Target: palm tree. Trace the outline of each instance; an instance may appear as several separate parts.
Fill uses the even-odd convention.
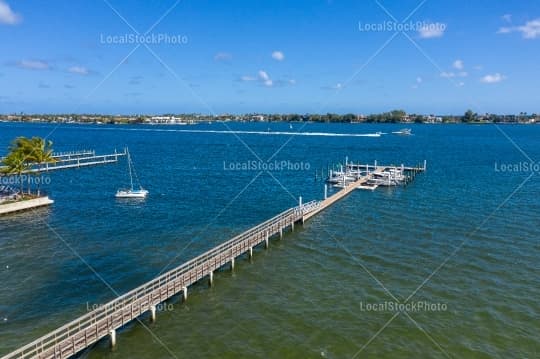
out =
[[[23,140],[22,144],[25,149],[28,155],[28,159],[32,162],[38,165],[38,170],[34,173],[38,178],[41,174],[40,170],[42,164],[49,163],[53,163],[57,161],[53,156],[52,141],[48,140],[38,137],[34,137],[30,140],[26,139]],[[38,184],[37,193],[39,197],[40,194],[40,189],[41,181],[37,180]]]
[[[20,195],[23,196],[24,192],[24,185],[22,176],[29,168],[26,156],[24,152],[19,150],[12,150],[8,155],[3,161],[6,167],[3,171],[8,175],[16,175],[19,177],[20,189]]]
[[[19,176],[21,184],[21,195],[23,191],[22,175],[30,169],[33,164],[38,164],[38,171],[34,172],[34,175],[39,176],[42,163],[52,163],[57,161],[53,156],[52,142],[39,137],[34,137],[31,139],[24,137],[17,137],[12,143],[10,147],[10,152],[4,161],[7,167],[5,171],[6,173]],[[40,193],[40,181],[38,181],[38,196]],[[27,188],[30,194],[30,184]]]

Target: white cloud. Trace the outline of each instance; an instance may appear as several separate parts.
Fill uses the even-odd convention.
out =
[[[337,84],[331,86],[325,87],[328,89],[340,90],[343,89],[343,85],[341,83],[337,83]]]
[[[273,82],[269,75],[268,75],[266,71],[262,70],[261,69],[258,73],[259,79],[265,86],[269,87],[273,86]]]
[[[241,77],[241,80],[245,82],[253,81],[257,81],[268,87],[272,87],[274,84],[274,82],[270,77],[267,72],[263,70],[259,70],[256,77],[247,75]]]
[[[446,78],[453,78],[457,75],[453,72],[447,72],[445,71],[440,74],[441,77]]]
[[[505,22],[511,23],[512,21],[512,15],[510,14],[506,14],[501,17]]]
[[[214,56],[214,60],[217,61],[228,61],[232,60],[232,55],[229,53],[223,52],[219,52]]]
[[[261,69],[258,73],[260,79],[264,81],[269,80],[270,78],[266,71],[262,70]]]
[[[420,85],[423,81],[424,80],[420,77],[417,77],[416,79],[416,83],[411,86],[412,89],[418,89]]]
[[[411,86],[411,88],[416,90],[424,80],[419,76],[416,79],[416,83]]]
[[[334,85],[329,85],[321,87],[321,89],[328,90],[340,90],[344,88],[343,84],[342,83],[338,83]]]
[[[446,24],[436,22],[438,23],[428,23],[422,26],[418,31],[420,38],[428,39],[431,38],[438,38],[443,36],[445,32],[446,28]]]
[[[89,70],[87,68],[80,66],[73,66],[68,69],[68,71],[71,73],[85,76],[89,74]]]
[[[524,25],[512,27],[501,27],[497,33],[502,34],[506,34],[514,32],[520,32],[523,38],[528,39],[535,39],[540,37],[540,18],[526,22]]]
[[[251,76],[245,75],[243,76],[241,76],[241,80],[245,82],[251,81],[255,81],[258,79],[256,78]]]
[[[458,72],[459,73],[451,72],[447,72],[445,71],[440,74],[441,77],[446,78],[464,77],[468,77],[468,73],[464,71]]]
[[[37,70],[45,70],[49,69],[49,64],[43,61],[35,60],[22,60],[18,62],[17,61],[16,66],[24,69]]]
[[[458,59],[453,62],[453,66],[455,69],[462,70],[464,69],[464,64],[462,60]]]
[[[4,1],[0,0],[0,24],[13,25],[18,24],[21,20],[21,16],[13,12],[9,5]]]
[[[272,56],[272,58],[278,61],[283,61],[285,58],[285,56],[283,52],[279,51],[274,51],[271,56]]]
[[[270,75],[264,70],[259,70],[256,76],[252,76],[246,75],[241,77],[240,79],[245,82],[251,81],[256,82],[267,87],[281,87],[289,85],[296,85],[296,79],[278,79],[276,80],[272,79]]]
[[[485,83],[490,84],[498,83],[502,81],[506,78],[505,76],[500,74],[501,73],[497,73],[493,74],[489,74],[481,78],[481,82]]]

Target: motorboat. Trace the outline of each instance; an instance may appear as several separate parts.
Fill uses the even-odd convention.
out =
[[[406,135],[404,136],[412,135],[412,129],[408,128],[405,128],[398,131],[394,131],[391,133],[398,135]]]

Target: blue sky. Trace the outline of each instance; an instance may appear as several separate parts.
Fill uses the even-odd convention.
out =
[[[351,112],[365,114],[398,108],[417,113],[460,114],[470,107],[477,112],[514,113],[522,112],[540,113],[540,2],[536,1],[458,0],[351,1],[329,0],[248,1],[166,0],[161,1],[89,0],[56,1],[28,0],[0,0],[0,113],[105,113],[116,114],[197,112],[201,113],[294,112],[302,113]],[[149,28],[152,38],[127,38],[136,31],[143,35]],[[401,21],[408,16],[407,29],[394,35]]]

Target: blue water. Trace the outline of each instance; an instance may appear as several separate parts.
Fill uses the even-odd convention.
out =
[[[538,173],[523,171],[503,172],[501,166],[528,161],[504,134],[510,137],[533,161],[540,160],[540,126],[414,125],[412,137],[385,135],[380,137],[332,136],[327,134],[364,134],[399,130],[401,125],[300,124],[260,123],[221,123],[190,126],[115,126],[0,123],[0,154],[6,152],[10,141],[17,136],[50,136],[57,151],[93,148],[100,154],[129,147],[139,179],[151,194],[145,201],[116,201],[114,192],[129,182],[126,160],[111,165],[52,172],[45,190],[56,202],[49,208],[0,218],[0,356],[86,312],[93,305],[103,303],[223,241],[297,203],[299,195],[306,201],[323,197],[323,183],[315,177],[333,163],[343,163],[346,156],[355,161],[413,165],[427,160],[428,170],[407,187],[355,192],[280,241],[272,243],[268,251],[257,251],[253,263],[240,261],[234,273],[217,273],[215,286],[208,290],[204,284],[193,286],[187,304],[173,303],[147,329],[137,323],[120,332],[118,348],[111,353],[104,341],[82,355],[91,358],[193,358],[226,357],[297,358],[406,357],[537,358],[540,347],[540,233],[538,215],[540,209]],[[430,278],[411,300],[445,304],[446,310],[409,312],[400,314],[376,336],[396,312],[364,310],[366,304],[379,304],[396,299],[403,302],[426,278]],[[283,146],[274,159],[303,167],[259,173],[256,169],[232,170],[260,157],[264,162]],[[317,136],[292,136],[278,132],[327,133]]]

